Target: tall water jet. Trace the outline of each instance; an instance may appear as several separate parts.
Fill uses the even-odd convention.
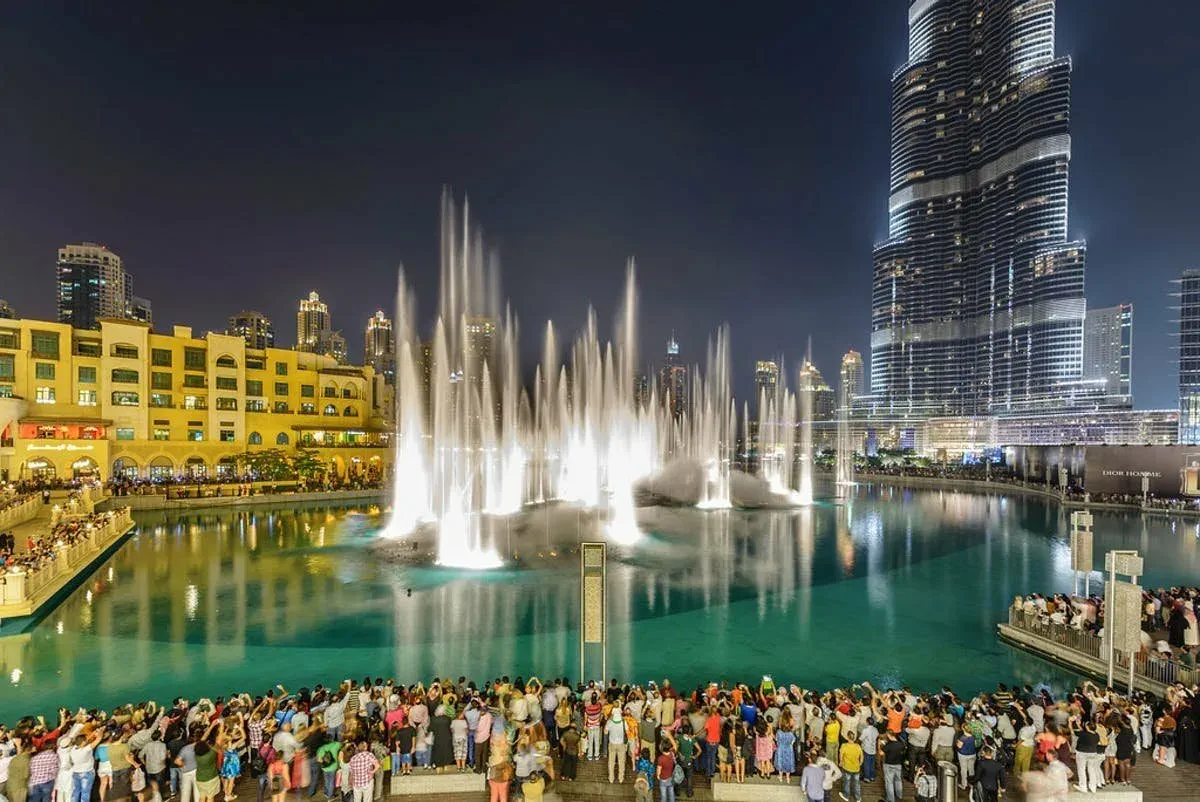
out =
[[[813,440],[812,431],[814,378],[815,368],[806,357],[799,371],[800,427],[799,480],[797,492],[797,502],[802,505],[811,505],[813,501]]]
[[[730,375],[730,337],[728,323],[718,329],[715,340],[710,340],[708,348],[707,369],[702,382],[698,374],[693,383],[693,397],[701,399],[699,405],[693,407],[694,420],[692,441],[696,456],[704,469],[703,490],[698,507],[705,509],[726,509],[731,507],[730,478],[733,431],[736,426],[736,407],[731,407],[732,399]]]

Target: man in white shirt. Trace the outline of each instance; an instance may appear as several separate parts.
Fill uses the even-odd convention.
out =
[[[608,775],[610,784],[617,782],[623,783],[625,774],[626,726],[619,707],[614,706],[612,714],[605,726],[605,732],[608,742]],[[617,769],[614,773],[614,763]]]

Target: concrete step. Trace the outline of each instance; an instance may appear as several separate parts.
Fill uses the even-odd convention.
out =
[[[486,780],[482,774],[452,772],[441,774],[430,772],[417,771],[413,775],[392,777],[390,787],[390,795],[464,794],[486,791]]]
[[[806,802],[806,796],[800,786],[798,777],[788,785],[775,780],[761,780],[748,778],[745,783],[739,783],[715,781],[712,784],[712,799],[724,802]]]

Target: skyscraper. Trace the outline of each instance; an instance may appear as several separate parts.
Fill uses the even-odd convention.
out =
[[[1200,270],[1184,270],[1181,279],[1174,281],[1181,287],[1175,295],[1180,299],[1179,312],[1179,442],[1183,444],[1200,444]]]
[[[363,364],[372,366],[377,374],[384,376],[389,385],[395,382],[395,356],[392,321],[388,319],[382,310],[378,310],[367,322],[365,332],[365,340]]]
[[[105,246],[94,243],[86,242],[79,244],[70,244],[58,249],[57,268],[57,314],[59,322],[70,324],[77,328],[99,329],[99,321],[104,318],[119,319],[130,317],[132,295],[130,283],[120,257]]]
[[[321,345],[322,333],[330,331],[330,317],[327,304],[321,301],[318,294],[314,289],[307,298],[300,301],[297,316],[297,329],[296,346],[297,350],[318,353],[322,351]]]
[[[855,350],[851,349],[842,358],[840,374],[839,398],[838,405],[848,407],[852,406],[855,398],[863,393],[863,387],[864,369],[861,354]]]
[[[267,348],[274,347],[274,334],[272,321],[262,313],[252,310],[244,310],[230,317],[228,321],[227,335],[239,336],[244,339],[248,348],[261,350]]]
[[[889,237],[875,248],[872,308],[871,386],[884,407],[901,414],[976,414],[1013,412],[1068,405],[1081,387],[1085,244],[1068,240],[1071,61],[1055,56],[1055,0],[911,0],[909,7],[909,59],[893,75]]]
[[[773,398],[779,381],[779,367],[777,362],[772,360],[758,360],[755,367],[755,385],[754,402],[758,407],[761,416],[764,398],[768,399]]]
[[[0,299],[0,319],[12,319],[16,318],[16,313],[10,305],[7,300]]]
[[[1084,341],[1083,380],[1097,384],[1107,396],[1114,397],[1131,398],[1132,326],[1133,309],[1131,304],[1122,304],[1117,306],[1088,310],[1085,318]]]
[[[149,324],[153,324],[152,302],[145,298],[131,295],[127,311],[127,318]],[[132,283],[127,275],[127,287],[132,288]]]
[[[680,349],[673,333],[667,344],[665,360],[659,371],[659,390],[662,402],[670,411],[673,418],[679,419],[687,408],[688,398],[688,372],[679,355]]]

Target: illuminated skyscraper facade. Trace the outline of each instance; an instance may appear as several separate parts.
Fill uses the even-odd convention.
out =
[[[1178,309],[1179,313],[1179,442],[1185,444],[1200,444],[1200,270],[1185,270],[1178,282],[1179,290],[1176,294],[1180,301]]]
[[[892,134],[888,240],[875,247],[872,308],[871,387],[882,407],[898,414],[1003,414],[1069,405],[1081,386],[1086,246],[1068,238],[1071,61],[1055,55],[1055,0],[912,0],[909,7],[909,60],[893,74]]]
[[[675,419],[679,419],[687,408],[688,402],[688,371],[680,356],[680,351],[678,343],[673,334],[667,344],[665,360],[659,371],[659,390],[662,401],[668,408]]]
[[[383,375],[388,385],[395,382],[395,354],[392,321],[379,309],[373,316],[369,318],[366,325],[363,364],[372,366],[377,375]]]
[[[755,404],[760,405],[760,412],[765,399],[773,398],[779,383],[779,366],[777,362],[772,360],[758,360],[755,367]]]
[[[226,334],[243,337],[248,348],[261,350],[274,347],[274,333],[272,321],[262,313],[252,310],[244,310],[229,318]]]

